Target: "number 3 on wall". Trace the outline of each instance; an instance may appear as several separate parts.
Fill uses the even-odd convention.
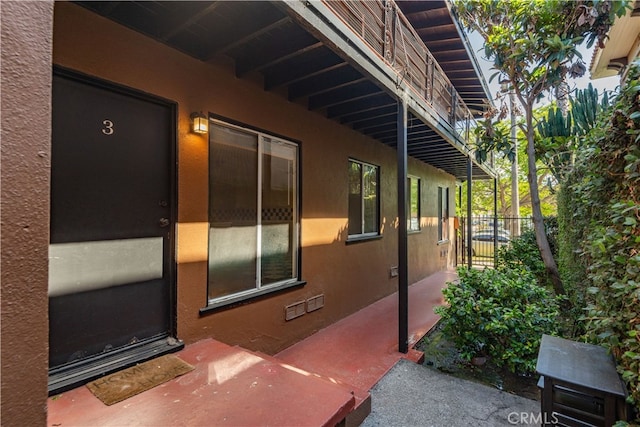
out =
[[[102,133],[106,135],[112,135],[114,132],[114,125],[112,121],[110,120],[105,120],[101,123],[105,126],[102,129]]]

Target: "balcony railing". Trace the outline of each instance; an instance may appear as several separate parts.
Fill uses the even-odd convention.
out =
[[[475,126],[475,119],[466,105],[412,26],[393,0],[322,0],[338,16],[387,64],[395,69],[398,74],[399,81],[405,81],[413,91],[438,113],[464,141],[469,141],[471,128]]]

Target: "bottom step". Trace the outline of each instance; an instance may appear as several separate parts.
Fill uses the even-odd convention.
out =
[[[354,397],[354,404],[352,410],[337,424],[341,427],[356,427],[362,424],[363,420],[371,413],[371,396],[368,391],[360,389],[349,384],[325,377],[317,373],[308,372],[288,364],[275,356],[271,356],[260,352],[252,352],[262,358],[268,360],[272,360],[276,363],[282,364],[294,370],[321,380],[334,387],[339,387]]]
[[[356,404],[354,409],[347,416],[343,421],[342,425],[345,427],[359,427],[371,412],[371,395],[367,392],[365,398],[360,398],[356,397]]]

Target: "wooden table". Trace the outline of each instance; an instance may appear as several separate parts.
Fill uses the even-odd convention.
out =
[[[543,376],[541,380],[542,395],[541,406],[544,425],[593,426],[610,426],[620,419],[626,419],[626,389],[616,370],[613,358],[604,347],[572,341],[543,334],[538,356],[536,371]]]

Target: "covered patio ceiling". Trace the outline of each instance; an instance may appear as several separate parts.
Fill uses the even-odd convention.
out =
[[[204,62],[233,61],[237,78],[261,78],[264,90],[285,94],[288,99],[392,147],[396,147],[397,129],[397,99],[328,45],[302,26],[291,16],[287,6],[282,2],[208,1],[182,1],[178,2],[138,1],[106,2],[84,1],[76,3],[96,13],[141,33]],[[475,114],[479,114],[486,97],[483,82],[476,72],[475,60],[469,53],[445,1],[408,2],[398,3],[464,100]],[[468,156],[412,113],[408,115],[408,155],[450,173],[460,180],[466,180]],[[472,173],[474,178],[489,178],[487,171],[474,163]]]

